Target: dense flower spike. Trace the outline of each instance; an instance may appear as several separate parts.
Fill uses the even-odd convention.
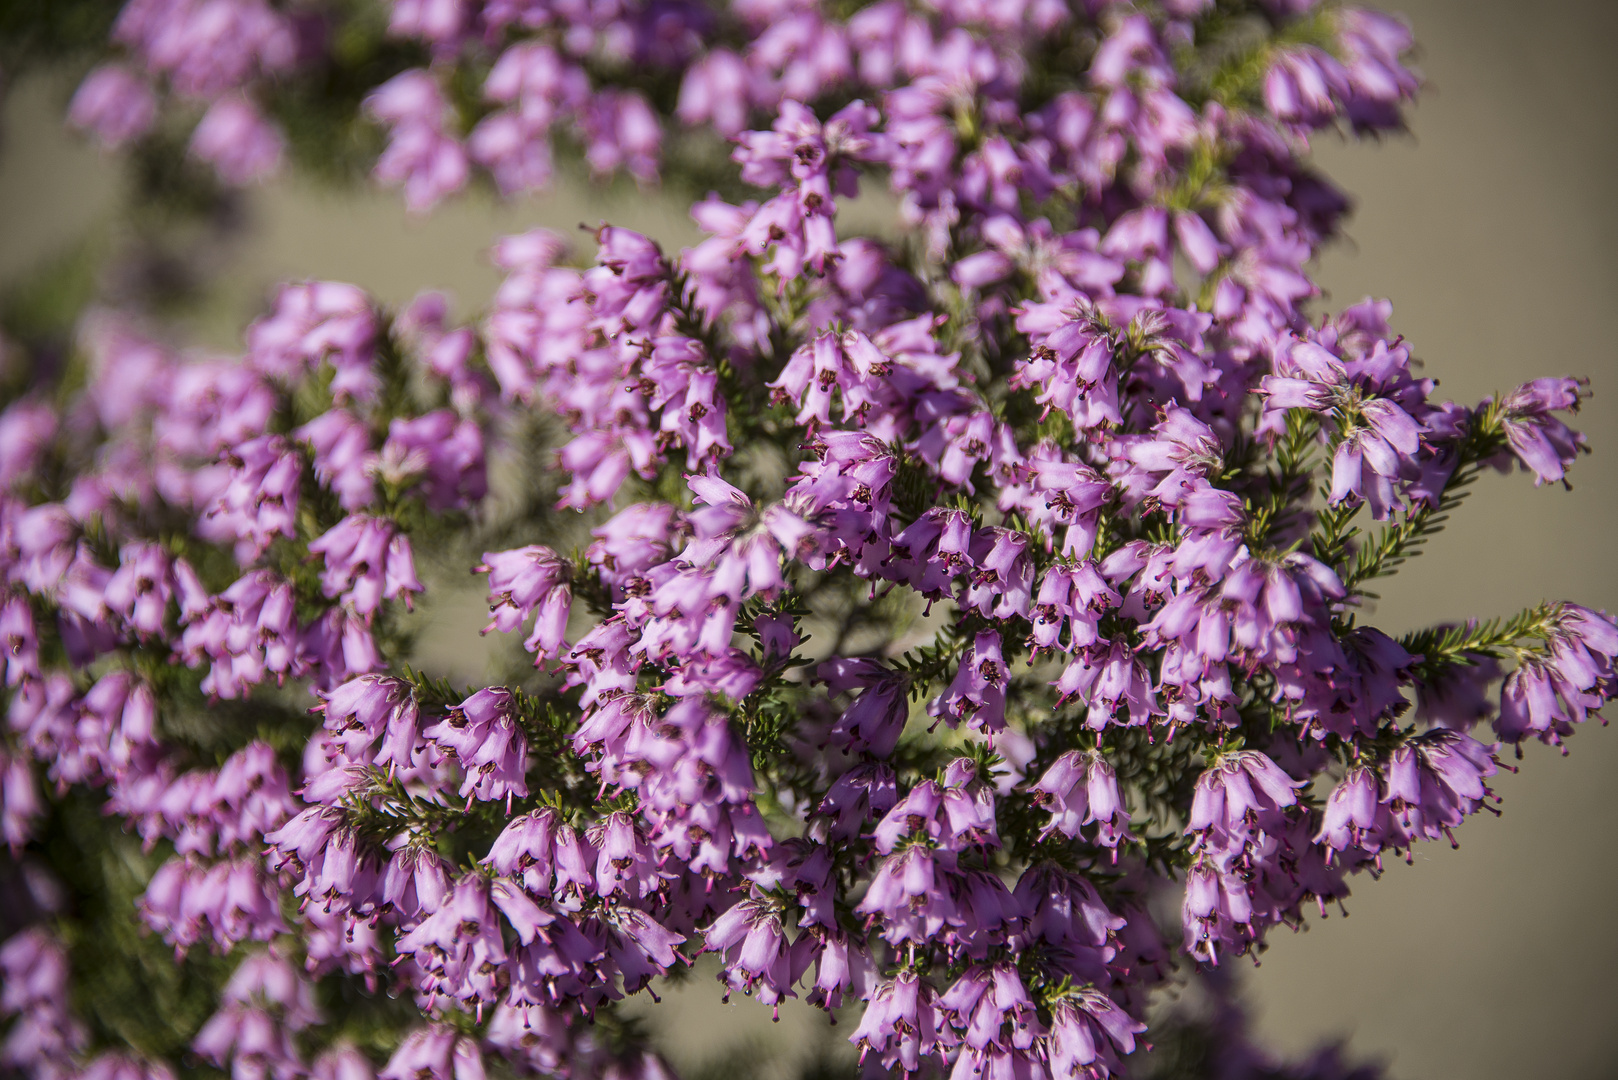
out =
[[[746,196],[697,202],[698,243],[676,253],[631,230],[602,224],[579,259],[543,229],[499,241],[491,256],[506,278],[482,317],[460,326],[431,292],[395,315],[352,285],[286,284],[234,360],[177,354],[128,317],[98,314],[82,330],[89,379],[33,388],[0,410],[0,620],[8,721],[0,739],[0,836],[26,870],[29,924],[0,946],[5,1065],[44,1079],[171,1075],[74,1017],[72,989],[140,926],[212,998],[177,1046],[241,1080],[482,1080],[488,1073],[667,1078],[615,1005],[710,952],[725,993],[860,1012],[850,1040],[870,1067],[906,1074],[1096,1080],[1123,1071],[1175,961],[1151,913],[1180,903],[1183,966],[1219,964],[1348,892],[1348,878],[1490,809],[1501,743],[1565,742],[1617,692],[1618,623],[1571,602],[1390,638],[1364,619],[1368,583],[1410,560],[1486,466],[1561,482],[1586,442],[1566,425],[1585,384],[1546,377],[1474,406],[1438,401],[1379,301],[1317,316],[1310,268],[1347,206],[1303,157],[1318,130],[1393,130],[1416,84],[1401,23],[1340,4],[1167,2],[866,4],[617,2],[130,0],[69,117],[111,149],[174,139],[232,185],[309,156],[297,105],[307,80],[324,80],[384,132],[372,174],[420,212],[485,175],[506,194],[543,187],[560,167],[551,140],[579,147],[590,170],[649,181],[723,135]],[[491,630],[523,634],[526,653],[464,689],[439,676],[448,652],[409,612],[481,551]],[[866,183],[887,182],[905,236],[861,237],[840,210]],[[107,866],[134,900],[111,915],[72,891]],[[75,844],[92,854],[58,882],[42,869]],[[351,1015],[360,984],[390,1007]],[[1270,1074],[1249,1054],[1229,1075]]]

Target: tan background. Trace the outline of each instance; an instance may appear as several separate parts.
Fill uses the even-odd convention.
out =
[[[1580,419],[1597,452],[1574,472],[1575,490],[1534,489],[1527,479],[1489,477],[1443,536],[1387,590],[1376,620],[1391,633],[1426,621],[1500,615],[1545,598],[1571,598],[1618,611],[1618,0],[1407,0],[1429,85],[1408,136],[1379,147],[1321,142],[1318,162],[1358,201],[1346,240],[1323,257],[1319,277],[1339,307],[1368,294],[1391,297],[1397,325],[1411,340],[1444,394],[1467,402],[1543,374],[1592,377],[1596,397]],[[1459,853],[1433,844],[1377,882],[1362,878],[1348,904],[1352,917],[1315,923],[1308,934],[1275,937],[1261,967],[1246,978],[1262,1035],[1288,1050],[1302,1051],[1322,1038],[1349,1035],[1352,1051],[1390,1060],[1394,1074],[1407,1079],[1541,1077],[1574,1080],[1618,1076],[1618,733],[1593,728],[1574,738],[1571,758],[1531,749],[1521,776],[1504,776],[1503,819],[1484,818],[1462,829]],[[251,234],[228,262],[220,298],[191,328],[222,347],[260,304],[272,282],[288,277],[337,277],[363,284],[392,303],[427,285],[449,287],[464,311],[485,303],[498,278],[480,253],[495,236],[541,223],[564,229],[605,217],[678,243],[691,235],[689,224],[651,197],[576,189],[497,208],[481,201],[456,204],[413,221],[387,196],[335,195],[288,183],[257,193],[249,203]],[[0,286],[114,217],[120,194],[116,169],[57,129],[62,88],[35,81],[18,86],[5,106],[5,149],[0,155]],[[683,1066],[756,1041],[787,1048],[837,1036],[802,1011],[772,1030],[767,1011],[747,1002],[716,1013],[717,990],[704,977],[648,1015],[671,1037],[673,1056]],[[479,620],[470,604],[441,606],[442,622],[469,633]],[[766,1044],[756,1044],[760,1073],[788,1076],[788,1059],[763,1065]]]

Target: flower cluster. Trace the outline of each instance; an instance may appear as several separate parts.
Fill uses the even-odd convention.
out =
[[[112,149],[140,140],[160,122],[160,92],[185,110],[203,109],[189,137],[188,154],[211,167],[225,184],[242,185],[277,172],[285,152],[285,134],[267,115],[256,88],[297,65],[300,58],[300,26],[263,0],[130,0],[118,15],[111,37],[123,55],[96,68],[84,81],[70,104],[69,121]]]
[[[256,1076],[303,1074],[292,1034],[314,1022],[309,988],[275,951],[294,929],[285,919],[284,884],[264,858],[265,840],[301,812],[314,774],[285,753],[287,734],[307,726],[298,707],[272,704],[277,685],[336,687],[383,666],[401,613],[420,590],[409,534],[464,516],[485,493],[484,432],[497,422],[476,386],[427,358],[403,316],[395,327],[357,288],[311,282],[284,288],[272,312],[251,327],[246,355],[227,359],[175,351],[125,316],[103,313],[87,318],[79,342],[87,369],[83,390],[53,406],[44,395],[24,397],[0,413],[0,435],[8,449],[0,508],[8,695],[0,821],[11,849],[24,859],[74,791],[94,792],[103,812],[138,838],[152,868],[127,915],[182,956],[193,948],[247,958],[220,991],[224,1009],[196,1037],[197,1054]],[[7,977],[7,1012],[15,1015],[7,1061],[36,1075],[89,1075],[101,1071],[168,1077],[168,1066],[115,1054],[83,1059],[86,1035],[67,1001],[68,958],[44,927],[34,927],[4,946],[25,976]],[[205,718],[249,697],[257,710],[217,726]]]
[[[511,190],[543,180],[553,125],[576,124],[594,165],[651,173],[659,128],[646,98],[590,82],[613,62],[684,71],[677,113],[730,135],[748,201],[710,196],[692,208],[705,239],[677,255],[628,230],[603,225],[583,259],[543,230],[503,239],[492,255],[507,277],[477,325],[453,327],[431,294],[391,318],[355,288],[323,282],[285,287],[234,361],[179,355],[112,315],[86,325],[84,390],[16,401],[0,417],[0,612],[9,700],[0,824],[19,853],[67,799],[90,797],[162,859],[141,883],[137,917],[169,947],[229,958],[191,1052],[239,1076],[482,1080],[487,1056],[542,1074],[664,1076],[663,1062],[615,1027],[616,1003],[708,953],[724,992],[849,1012],[852,1047],[872,1069],[962,1076],[1107,1077],[1138,1049],[1153,994],[1180,965],[1212,969],[1348,894],[1349,878],[1489,810],[1502,743],[1561,742],[1614,695],[1618,623],[1572,602],[1393,638],[1366,622],[1367,585],[1411,559],[1487,467],[1561,480],[1585,444],[1563,421],[1585,394],[1575,379],[1542,379],[1476,405],[1439,401],[1377,301],[1316,318],[1308,266],[1347,205],[1300,157],[1317,128],[1389,129],[1415,86],[1403,25],[1371,12],[1268,2],[1209,19],[1207,3],[872,4],[841,22],[811,3],[745,2],[723,20],[695,5],[556,5],[398,0],[390,23],[434,58],[378,88],[366,107],[393,132],[378,169],[424,207],[483,164]],[[10,1060],[50,1077],[166,1068],[127,1057],[88,1059],[63,985],[87,963],[36,927],[6,945],[0,964],[39,969],[6,989]],[[492,686],[457,687],[415,667],[405,613],[433,581],[417,551],[484,576],[492,633],[511,634],[518,663]],[[280,60],[243,30],[207,72],[181,47],[205,20],[260,10],[234,0],[139,2],[118,32],[181,95],[264,77]],[[352,1001],[356,980],[402,1007],[374,1060],[313,1003]],[[863,182],[888,182],[912,242],[852,236],[837,214]],[[499,45],[482,90],[493,107],[461,143],[444,80]],[[556,477],[525,473],[491,500],[489,457],[529,463],[554,450]],[[1181,906],[1176,934],[1153,921],[1169,897]],[[1232,19],[1251,40],[1230,69]],[[1243,1049],[1231,1075],[1261,1068]]]
[[[593,174],[624,172],[644,183],[659,176],[666,141],[710,133],[734,140],[794,103],[886,98],[892,167],[911,214],[945,229],[962,206],[1016,210],[1023,190],[1040,200],[1074,182],[1100,186],[1134,148],[1144,176],[1166,176],[1176,153],[1210,134],[1191,104],[1209,95],[1262,112],[1269,131],[1260,155],[1289,155],[1277,142],[1341,123],[1363,132],[1399,126],[1399,105],[1414,94],[1419,80],[1400,60],[1411,44],[1405,27],[1372,11],[1254,3],[1274,32],[1248,85],[1185,85],[1170,56],[1177,44],[1209,29],[1212,0],[1181,0],[1163,5],[1156,26],[1129,3],[947,1],[918,13],[897,0],[864,5],[845,16],[820,0],[747,0],[721,12],[697,3],[638,0],[536,6],[504,0],[374,0],[361,6],[320,0],[286,14],[260,0],[128,0],[112,32],[113,55],[87,78],[70,107],[70,121],[110,148],[125,147],[162,126],[168,112],[194,124],[188,152],[235,186],[275,172],[285,154],[286,127],[266,114],[296,111],[299,86],[330,80],[376,79],[353,120],[370,121],[387,132],[373,175],[421,211],[466,185],[477,167],[505,194],[544,189],[555,173],[555,144],[579,145]],[[1154,245],[1153,274],[1166,275],[1175,245],[1204,273],[1229,249],[1191,206],[1141,220],[1135,242]],[[1020,93],[1066,41],[1095,51],[1087,76],[1030,113]],[[1002,250],[962,264],[961,275],[994,278],[1011,254],[1041,240],[1006,233]],[[1254,265],[1248,275],[1285,294],[1299,278]],[[1253,227],[1280,242],[1289,222],[1271,218]]]

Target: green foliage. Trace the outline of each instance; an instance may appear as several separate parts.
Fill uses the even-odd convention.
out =
[[[333,18],[329,51],[295,78],[273,82],[266,104],[269,112],[285,130],[292,163],[304,174],[324,183],[344,185],[364,180],[383,145],[382,131],[362,116],[361,105],[366,95],[390,78],[410,68],[426,66],[431,59],[422,44],[388,36],[386,9],[366,0],[338,0]]]
[[[1319,434],[1319,419],[1309,410],[1294,409],[1287,412],[1285,432],[1275,441],[1273,466],[1266,466],[1258,486],[1263,495],[1246,498],[1245,507],[1249,519],[1246,531],[1249,542],[1261,550],[1275,542],[1275,538],[1292,530],[1302,516],[1310,493],[1309,482],[1315,465],[1314,450]],[[1236,459],[1255,454],[1258,448],[1252,445],[1237,448]],[[1238,473],[1240,468],[1233,468],[1230,473]]]
[[[1407,634],[1399,640],[1402,647],[1421,658],[1412,672],[1423,685],[1438,682],[1452,667],[1473,665],[1478,658],[1518,659],[1533,650],[1532,640],[1543,641],[1555,625],[1562,611],[1561,604],[1542,604],[1505,618],[1496,618],[1481,622],[1473,620],[1461,625],[1436,627]]]
[[[1281,21],[1271,10],[1238,0],[1220,0],[1198,18],[1193,33],[1194,46],[1183,46],[1175,58],[1177,67],[1186,73],[1180,92],[1195,108],[1212,99],[1227,108],[1256,110],[1262,106],[1263,80],[1278,50],[1305,45],[1328,50],[1333,44],[1334,5],[1322,4],[1304,16]]]
[[[69,360],[68,349],[81,314],[99,292],[99,272],[107,253],[108,242],[100,235],[90,235],[26,273],[0,297],[0,330],[11,343],[0,367],[0,391],[7,402],[38,385],[60,384]]]
[[[1376,597],[1362,587],[1365,582],[1394,573],[1408,559],[1420,553],[1428,539],[1443,529],[1451,514],[1463,501],[1488,460],[1496,456],[1505,445],[1505,434],[1497,411],[1492,407],[1481,416],[1473,418],[1465,437],[1458,447],[1453,471],[1445,483],[1436,503],[1428,503],[1406,515],[1404,519],[1384,528],[1370,541],[1357,550],[1350,561],[1345,558],[1349,543],[1357,530],[1343,530],[1333,542],[1341,553],[1333,565],[1351,595]]]

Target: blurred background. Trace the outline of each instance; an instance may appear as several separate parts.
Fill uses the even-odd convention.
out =
[[[1580,419],[1596,453],[1573,471],[1574,490],[1535,488],[1523,476],[1485,478],[1448,532],[1386,587],[1374,620],[1392,635],[1432,622],[1501,615],[1553,597],[1618,611],[1618,123],[1618,3],[1613,0],[1403,0],[1420,44],[1418,64],[1428,81],[1407,135],[1376,145],[1321,141],[1315,159],[1357,204],[1343,239],[1320,260],[1323,311],[1375,294],[1394,301],[1395,319],[1445,396],[1469,402],[1542,375],[1587,375],[1596,394]],[[1313,919],[1306,934],[1275,933],[1257,969],[1237,960],[1261,1038],[1291,1055],[1342,1037],[1353,1057],[1382,1059],[1403,1080],[1522,1077],[1591,1080],[1618,1074],[1618,732],[1592,728],[1572,739],[1570,757],[1530,746],[1519,774],[1499,777],[1504,816],[1476,820],[1460,832],[1460,852],[1430,844],[1374,881],[1359,878],[1345,918]],[[290,177],[231,206],[229,228],[182,248],[188,267],[148,266],[153,273],[189,271],[209,281],[205,303],[176,311],[181,338],[229,351],[277,281],[304,278],[349,280],[398,305],[426,286],[449,291],[462,315],[483,307],[500,279],[482,254],[495,237],[542,224],[566,232],[604,220],[642,230],[675,249],[696,236],[677,199],[624,186],[563,185],[544,197],[501,204],[474,196],[412,219],[394,194],[328,188]],[[0,295],[10,304],[43,281],[70,279],[132,226],[121,212],[130,196],[130,173],[62,130],[73,75],[37,70],[11,84],[4,102],[0,168]],[[803,1050],[847,1037],[809,1010],[785,1010],[779,1027],[753,1002],[719,1006],[719,988],[701,972],[646,1013],[676,1065],[696,1072],[721,1060],[750,1062],[756,1076],[790,1076]],[[438,598],[426,646],[436,667],[469,680],[481,675],[478,594]],[[885,208],[868,202],[851,213],[875,223]],[[116,296],[120,282],[87,283]]]

